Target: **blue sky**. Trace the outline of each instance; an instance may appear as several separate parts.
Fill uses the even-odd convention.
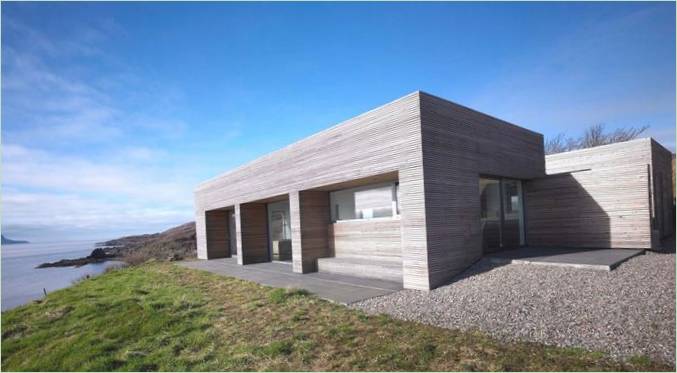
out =
[[[117,235],[158,231],[193,219],[193,189],[200,181],[415,90],[426,91],[551,136],[563,131],[574,136],[593,123],[605,123],[608,128],[650,124],[649,134],[674,152],[675,143],[675,3],[511,3],[386,3],[298,4],[172,3],[2,3],[2,230],[7,236],[38,241],[111,238]]]

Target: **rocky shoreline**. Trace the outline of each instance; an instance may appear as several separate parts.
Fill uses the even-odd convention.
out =
[[[79,267],[88,264],[95,263],[99,263],[108,260],[117,258],[117,256],[107,253],[104,249],[100,248],[95,248],[89,256],[75,259],[63,259],[56,262],[50,262],[41,264],[35,268],[63,267],[71,267],[69,266]]]
[[[75,259],[64,259],[54,262],[40,264],[37,268],[62,267],[78,267],[88,264],[101,262],[114,259],[122,261],[131,265],[138,264],[151,260],[174,261],[196,256],[195,225],[192,221],[159,233],[122,237],[117,239],[96,243],[96,247],[89,256]]]

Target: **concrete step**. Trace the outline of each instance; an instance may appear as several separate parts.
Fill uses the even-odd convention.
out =
[[[318,259],[318,271],[321,272],[368,278],[372,278],[390,281],[402,282],[402,264],[398,262],[377,260],[365,258],[347,257],[333,257],[329,258],[322,258]]]

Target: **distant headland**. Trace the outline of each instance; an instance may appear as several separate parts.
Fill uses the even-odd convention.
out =
[[[7,238],[3,235],[0,235],[1,237],[1,243],[2,245],[11,244],[22,244],[29,243],[29,241],[21,240],[15,240]]]
[[[54,262],[40,264],[37,268],[81,266],[88,264],[102,262],[108,260],[119,260],[131,264],[138,264],[152,259],[173,261],[196,256],[196,235],[194,222],[190,222],[159,233],[147,234],[123,237],[109,241],[96,243],[96,247],[89,256],[73,259],[64,259]]]

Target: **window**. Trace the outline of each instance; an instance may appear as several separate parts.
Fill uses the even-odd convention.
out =
[[[330,193],[330,197],[332,221],[379,218],[396,216],[399,214],[398,199],[399,187],[398,183],[384,183],[336,191]]]

